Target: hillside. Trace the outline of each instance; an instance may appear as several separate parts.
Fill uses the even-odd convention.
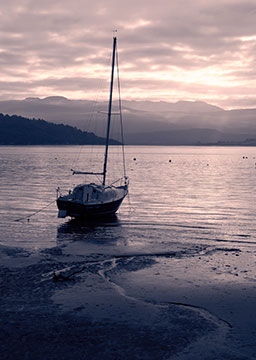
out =
[[[0,145],[77,145],[96,144],[100,145],[105,143],[105,139],[97,136],[95,134],[83,131],[68,125],[50,123],[43,120],[34,120],[15,115],[11,116],[0,113]],[[110,140],[110,144],[118,144],[118,142],[114,140]]]
[[[162,101],[123,101],[123,120],[125,143],[130,144],[184,145],[226,142],[227,143],[236,143],[243,142],[249,138],[256,138],[256,109],[225,110],[219,107],[199,101],[181,101],[174,103]],[[28,98],[24,100],[16,100],[0,101],[0,111],[9,114],[18,114],[27,118],[43,118],[47,121],[57,124],[64,124],[74,126],[84,131],[90,132],[100,137],[105,137],[106,115],[108,107],[108,102],[95,102],[87,100],[72,100],[58,96],[42,98]],[[111,127],[112,131],[111,138],[120,140],[120,131],[117,122],[119,117],[113,116]],[[118,103],[113,100],[113,113],[117,112]]]

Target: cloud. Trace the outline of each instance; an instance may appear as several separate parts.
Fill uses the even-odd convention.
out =
[[[0,62],[1,70],[0,99],[18,99],[29,96],[41,97],[51,95],[61,95],[71,98],[93,98],[97,89],[96,82],[101,82],[109,77],[109,66],[112,42],[112,30],[118,28],[118,45],[122,79],[123,97],[153,100],[167,100],[171,101],[195,99],[208,101],[228,108],[237,107],[241,103],[255,105],[252,95],[255,90],[255,64],[256,30],[255,26],[256,6],[255,1],[225,0],[216,1],[190,0],[169,1],[165,0],[143,0],[139,1],[109,0],[93,2],[86,0],[58,0],[54,1],[48,0],[12,0],[1,4],[0,43]]]

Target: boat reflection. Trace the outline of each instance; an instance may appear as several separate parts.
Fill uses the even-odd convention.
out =
[[[103,243],[115,243],[120,241],[124,242],[124,236],[122,226],[120,221],[116,215],[110,216],[112,217],[98,219],[87,221],[84,219],[72,219],[66,222],[59,227],[57,231],[57,242],[72,241],[80,241]]]

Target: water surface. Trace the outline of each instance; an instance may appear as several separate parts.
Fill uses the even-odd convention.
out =
[[[41,249],[76,241],[88,248],[88,252],[159,251],[166,251],[175,243],[186,246],[206,244],[230,246],[249,246],[256,243],[256,216],[255,201],[256,149],[240,147],[180,147],[130,146],[126,147],[127,171],[130,181],[130,190],[115,219],[107,223],[95,224],[78,223],[67,219],[58,219],[55,201],[57,186],[66,191],[84,180],[84,176],[72,176],[70,169],[91,170],[101,171],[104,148],[100,146],[96,147],[84,146],[32,146],[20,147],[2,146],[0,162],[0,191],[1,195],[0,210],[0,225],[1,229],[0,244],[31,249]],[[120,176],[121,149],[114,145],[110,150],[108,176],[109,182]],[[29,223],[26,217],[45,207],[45,209],[30,217]]]

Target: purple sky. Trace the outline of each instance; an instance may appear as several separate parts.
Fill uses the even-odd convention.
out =
[[[173,102],[180,100],[201,100],[227,109],[256,107],[256,1],[238,0],[157,0],[118,0],[89,0],[11,0],[1,1],[0,10],[0,39],[0,100],[21,99],[28,97],[64,96],[73,99],[95,99],[97,91],[104,86],[110,74],[109,66],[112,43],[112,29],[118,28],[118,42],[120,69],[122,85],[122,97],[127,100],[161,100]]]

